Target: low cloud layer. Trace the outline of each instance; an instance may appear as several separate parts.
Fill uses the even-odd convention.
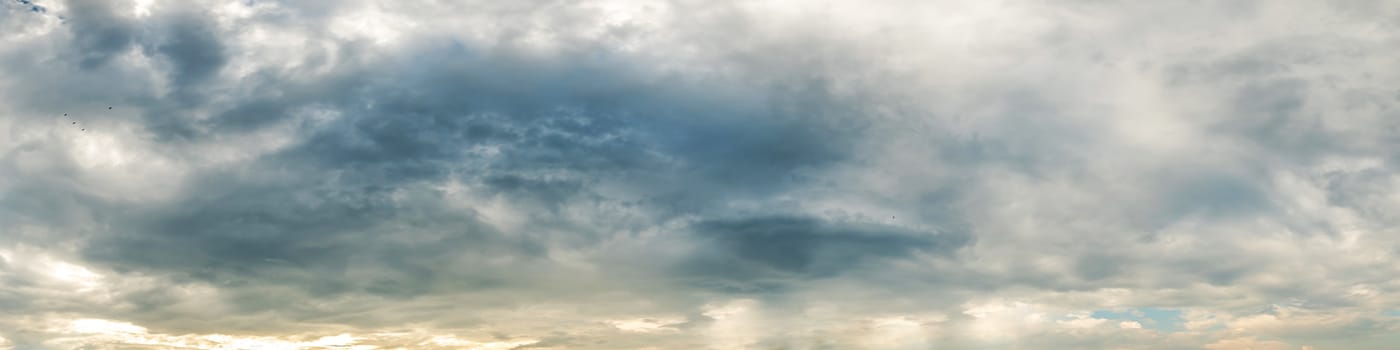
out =
[[[173,1],[9,0],[0,5],[0,193],[0,315],[0,349],[118,348],[815,349],[842,348],[909,349],[1382,349],[1400,342],[1399,213],[1400,80],[1400,6],[1384,1],[1246,1],[1215,4],[1123,1],[454,1]]]

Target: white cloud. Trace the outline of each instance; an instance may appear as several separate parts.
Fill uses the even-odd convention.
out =
[[[672,327],[685,321],[682,317],[661,317],[659,318],[642,318],[628,319],[605,321],[611,326],[619,330],[627,332],[651,333],[654,332],[673,332],[678,330]]]
[[[1244,338],[1224,339],[1205,345],[1204,349],[1215,350],[1293,350],[1300,348],[1283,342],[1266,340],[1258,340],[1253,337],[1246,337]]]
[[[539,342],[531,339],[512,339],[488,341],[477,341],[449,334],[436,334],[419,330],[407,332],[383,332],[363,331],[358,334],[345,333],[333,335],[284,337],[213,334],[168,334],[152,332],[146,328],[126,322],[100,319],[76,319],[68,322],[63,326],[47,330],[52,339],[43,342],[47,346],[70,348],[118,349],[139,346],[170,347],[217,350],[234,349],[340,349],[367,350],[388,348],[392,345],[420,348],[440,348],[486,350],[514,349]]]

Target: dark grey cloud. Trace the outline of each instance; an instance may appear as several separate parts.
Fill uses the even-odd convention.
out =
[[[69,10],[66,14],[66,21],[71,24],[73,39],[72,43],[76,46],[74,52],[80,67],[86,69],[93,69],[108,62],[115,56],[123,54],[134,45],[140,34],[137,24],[130,18],[116,12],[115,3],[98,1],[75,1],[68,4]]]
[[[525,259],[513,265],[549,264],[548,253],[588,248],[610,233],[559,215],[579,203],[623,201],[660,204],[642,211],[657,220],[715,210],[708,207],[733,199],[758,198],[803,181],[800,172],[834,164],[850,153],[848,139],[861,132],[859,123],[830,120],[860,117],[852,109],[812,111],[830,94],[818,86],[772,92],[777,102],[705,95],[714,83],[657,84],[615,58],[592,62],[532,58],[505,48],[427,45],[360,64],[337,67],[325,79],[304,81],[272,71],[257,72],[242,81],[251,91],[230,105],[211,92],[229,88],[214,79],[228,62],[226,47],[214,33],[210,16],[173,10],[141,40],[177,92],[151,98],[136,121],[154,144],[181,159],[199,163],[199,156],[178,150],[290,126],[294,140],[287,147],[238,163],[191,170],[186,182],[170,189],[172,198],[157,204],[121,204],[93,198],[72,207],[126,206],[121,212],[105,210],[102,226],[77,252],[83,259],[121,273],[150,274],[185,283],[207,283],[224,291],[224,301],[239,313],[273,312],[295,320],[316,312],[299,308],[297,300],[362,294],[398,299],[527,286],[539,277],[497,267],[480,271],[477,267],[495,258]],[[437,185],[445,183],[469,186],[484,198],[500,198],[531,212],[529,225],[508,232],[481,221],[476,210],[455,207]],[[183,328],[177,312],[162,304],[175,303],[181,297],[144,289],[121,297],[135,308],[122,317],[153,326]],[[821,247],[848,245],[881,253],[883,241],[869,248],[857,237],[831,239]],[[327,124],[311,125],[304,114],[320,110],[340,114]],[[598,193],[595,186],[631,186],[625,193]],[[762,260],[752,248],[723,247]],[[927,238],[907,238],[910,244],[928,245]],[[872,239],[896,243],[899,238],[876,236]]]
[[[175,89],[191,89],[192,85],[213,77],[228,61],[226,50],[221,42],[216,29],[210,27],[217,25],[207,15],[195,12],[185,12],[171,15],[171,22],[162,31],[165,37],[153,41],[147,50],[152,51],[155,56],[163,57],[170,66],[170,81]]]
[[[31,0],[16,0],[14,1],[20,5],[26,6],[30,12],[41,13],[46,12],[48,8],[36,4]]]
[[[876,264],[885,259],[897,259],[916,254],[947,255],[972,242],[967,232],[922,232],[880,225],[827,222],[818,218],[787,216],[764,216],[734,220],[710,220],[695,224],[695,235],[704,244],[697,250],[695,260],[687,262],[682,269],[701,278],[743,282],[767,279],[792,279],[831,278],[850,270]]]

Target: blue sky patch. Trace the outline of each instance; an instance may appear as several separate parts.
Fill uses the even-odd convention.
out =
[[[1095,318],[1114,320],[1135,321],[1141,324],[1145,330],[1146,329],[1168,332],[1174,332],[1184,330],[1183,325],[1184,321],[1181,317],[1182,312],[1179,310],[1152,308],[1138,308],[1118,311],[1101,310],[1093,312],[1091,316]]]

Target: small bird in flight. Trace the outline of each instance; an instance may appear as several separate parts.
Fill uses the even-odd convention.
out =
[[[113,108],[110,106],[107,108],[110,110]]]

